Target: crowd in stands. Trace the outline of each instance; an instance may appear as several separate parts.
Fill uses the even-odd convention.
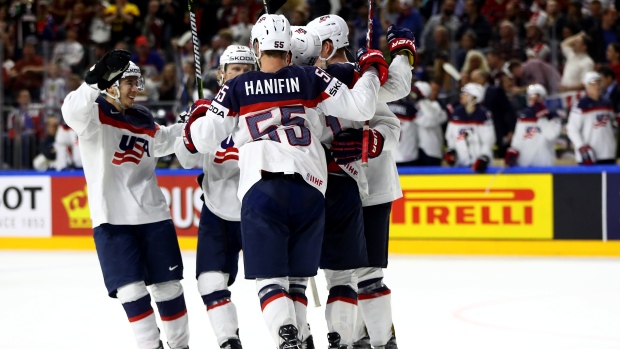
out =
[[[520,112],[527,107],[526,93],[529,86],[540,83],[547,91],[545,106],[558,115],[566,126],[571,107],[585,95],[584,77],[587,72],[599,71],[602,83],[602,98],[612,101],[614,112],[620,112],[620,24],[616,10],[620,0],[376,0],[373,44],[389,57],[385,31],[390,24],[409,28],[415,34],[419,57],[414,73],[414,80],[428,82],[429,90],[425,95],[412,91],[413,103],[422,98],[436,102],[449,116],[459,101],[461,88],[471,81],[484,87],[484,105],[490,112],[495,133],[494,156],[503,159],[511,144]],[[187,3],[182,1],[166,0],[0,0],[0,34],[2,66],[2,99],[4,106],[0,115],[2,142],[0,146],[0,168],[32,168],[36,154],[42,154],[51,161],[55,153],[49,150],[50,138],[63,125],[60,107],[66,94],[79,86],[86,70],[112,48],[125,48],[133,53],[132,61],[139,65],[146,80],[146,88],[139,101],[153,109],[158,123],[170,123],[197,98],[194,74],[194,59]],[[205,95],[210,96],[218,90],[216,70],[221,53],[230,43],[248,44],[252,26],[263,6],[260,0],[194,0],[202,55]],[[317,16],[336,13],[349,22],[351,53],[366,42],[368,7],[367,0],[289,0],[279,11],[289,18],[291,25],[304,25]],[[555,142],[559,158],[574,159],[570,137],[564,129]],[[406,124],[416,115],[399,115]],[[79,167],[75,162],[69,161],[63,168]],[[162,166],[174,164],[173,159],[164,159]],[[442,120],[442,137],[447,122]],[[609,122],[617,127],[615,118]]]

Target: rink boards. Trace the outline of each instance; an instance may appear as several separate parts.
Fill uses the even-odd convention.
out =
[[[407,168],[401,170],[402,198],[394,202],[391,219],[391,252],[398,253],[569,255],[620,256],[620,170],[615,166],[567,167],[508,169],[491,168],[486,175],[473,174],[469,169],[455,169],[437,168],[429,169]],[[0,249],[94,249],[85,179],[81,172],[46,173],[7,171],[0,173]],[[170,206],[172,218],[177,230],[182,248],[192,250],[196,245],[196,234],[202,203],[200,199],[201,191],[195,179],[200,171],[158,170],[158,182]]]

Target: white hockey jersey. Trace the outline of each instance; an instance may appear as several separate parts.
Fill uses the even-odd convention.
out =
[[[56,171],[61,171],[67,168],[83,168],[82,160],[79,149],[79,141],[77,133],[68,126],[63,123],[58,129],[55,138],[54,147],[56,151],[56,156],[55,167]]]
[[[572,107],[569,115],[567,127],[567,133],[569,138],[574,145],[576,159],[577,163],[582,161],[579,148],[585,145],[589,145],[594,152],[596,160],[606,160],[615,159],[616,153],[616,146],[613,127],[615,116],[611,103],[607,100],[601,99],[596,101],[587,96],[580,99],[578,103]]]
[[[369,123],[370,127],[381,133],[384,138],[383,152],[377,157],[369,160],[368,167],[362,169],[360,160],[349,165],[362,171],[358,183],[363,206],[371,206],[394,201],[402,196],[400,180],[392,152],[398,145],[398,140],[400,133],[400,123],[394,114],[390,110],[386,103],[400,99],[410,94],[412,73],[407,57],[397,55],[390,65],[388,79],[379,91],[375,114]],[[338,69],[332,66],[340,66],[340,73],[334,73],[343,78],[356,76],[347,72],[351,65],[347,64],[330,65],[327,69]],[[348,127],[363,128],[363,122],[354,122],[349,125],[340,125],[343,129]],[[355,84],[355,77],[347,84]],[[340,119],[341,123],[346,121]]]
[[[512,140],[511,147],[519,152],[517,159],[517,166],[551,166],[555,164],[556,157],[555,152],[555,143],[561,133],[562,127],[561,119],[554,113],[549,111],[543,103],[537,102],[536,104],[521,111],[518,118]]]
[[[407,97],[394,102],[388,103],[389,109],[398,117],[400,124],[400,132],[398,145],[393,151],[393,156],[396,163],[401,163],[414,161],[418,159],[419,155],[419,148],[420,144],[418,136],[418,128],[415,122],[418,111],[416,100],[411,96],[407,96]]]
[[[83,83],[77,90],[70,93],[66,98],[62,110],[65,122],[78,134],[83,165],[87,183],[90,210],[93,228],[105,223],[120,225],[136,225],[156,222],[172,218],[164,196],[158,185],[154,171],[158,157],[173,153],[176,138],[181,135],[183,124],[178,124],[167,127],[160,126],[154,123],[152,114],[147,108],[137,105],[121,113],[103,97],[97,89]]]
[[[456,150],[457,159],[456,166],[471,166],[481,156],[485,155],[492,159],[493,157],[493,148],[496,138],[491,114],[485,107],[478,105],[472,114],[467,113],[464,106],[460,105],[455,108],[449,120],[445,135],[448,148]]]
[[[327,180],[327,168],[323,149],[319,140],[322,130],[320,119],[315,108],[319,108],[326,114],[341,115],[345,118],[362,121],[370,119],[374,115],[379,84],[376,72],[372,69],[361,77],[353,90],[349,90],[344,84],[319,68],[290,66],[273,73],[268,73],[256,71],[245,73],[225,83],[215,97],[206,116],[198,119],[191,126],[192,139],[197,150],[202,153],[214,152],[228,136],[237,128],[235,143],[239,150],[240,178],[238,196],[240,201],[252,185],[261,179],[261,171],[291,173],[298,173],[311,185],[324,194]]]
[[[419,148],[423,150],[428,156],[441,159],[443,155],[444,136],[442,126],[448,120],[447,113],[443,109],[439,102],[426,99],[420,99],[417,104],[417,114],[414,123],[416,124],[417,128],[419,143]]]
[[[205,154],[198,153],[194,154],[190,153],[185,146],[181,137],[177,139],[175,146],[175,152],[180,163],[185,168],[194,168],[202,157],[204,177],[201,184],[205,204],[212,213],[225,220],[232,221],[240,221],[241,203],[237,196],[240,171],[238,164],[239,156],[239,151],[235,144],[235,137],[240,129],[236,127],[232,134],[222,141],[216,150]],[[206,114],[211,104],[211,100],[198,100],[190,109],[190,115]]]

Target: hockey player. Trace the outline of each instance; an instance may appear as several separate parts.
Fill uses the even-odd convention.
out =
[[[56,133],[54,147],[56,151],[56,156],[55,167],[56,171],[61,171],[67,169],[81,169],[83,165],[79,150],[78,134],[73,130],[64,122],[62,122]]]
[[[348,229],[351,236],[358,226],[342,206],[351,207],[351,195],[344,196],[344,186],[335,186],[332,200],[328,192],[326,204],[334,206],[326,214],[326,231],[322,261],[328,260],[326,256],[333,255],[330,264],[323,263],[330,293],[326,310],[329,331],[336,331],[339,336],[331,335],[329,348],[349,345],[348,336],[352,333],[351,341],[379,347],[397,347],[392,329],[391,306],[389,290],[382,282],[383,270],[387,265],[388,226],[391,202],[402,195],[397,170],[390,151],[398,145],[399,121],[385,103],[405,97],[411,91],[411,68],[416,58],[413,34],[408,30],[391,26],[388,30],[387,37],[393,59],[389,71],[389,78],[379,91],[377,110],[370,124],[369,150],[369,168],[362,169],[359,162],[362,150],[362,123],[346,123],[341,114],[333,114],[326,120],[333,134],[331,152],[344,171],[351,175],[351,169],[359,170],[358,183],[362,198],[362,211],[364,235],[368,264],[362,268],[356,268],[354,276],[344,267],[350,261],[337,258],[343,244],[326,243],[332,234],[336,240],[345,236],[340,234],[343,224],[349,224]],[[347,62],[345,51],[348,44],[348,28],[345,21],[334,15],[319,17],[308,24],[308,28],[317,32],[322,42],[322,50],[317,65],[326,66],[329,74],[339,76],[349,84],[354,84],[356,78],[352,68]],[[351,304],[358,304],[358,316],[351,315]],[[349,317],[355,319],[356,326],[352,329],[347,327]],[[364,330],[364,322],[370,334],[368,339]],[[349,203],[343,204],[345,198]]]
[[[445,135],[448,148],[445,154],[445,159],[450,165],[465,166],[470,166],[474,172],[485,173],[492,158],[493,154],[493,146],[495,142],[495,133],[493,125],[492,117],[489,111],[479,104],[483,101],[484,95],[484,90],[481,85],[474,83],[468,83],[461,88],[460,105],[456,107],[449,120]]]
[[[441,125],[447,121],[447,115],[439,103],[428,99],[431,92],[431,87],[427,82],[417,81],[412,88],[412,93],[404,99],[389,104],[390,108],[399,118],[401,126],[401,133],[398,147],[394,150],[393,155],[398,166],[440,166],[444,139]]]
[[[205,117],[190,118],[185,127],[184,142],[189,151],[206,153],[215,150],[223,139],[238,127],[236,143],[239,150],[240,181],[238,195],[241,202],[241,221],[246,279],[255,279],[265,322],[278,348],[301,349],[296,322],[295,308],[289,292],[291,285],[289,278],[305,278],[315,275],[318,268],[324,220],[324,195],[327,177],[324,153],[318,139],[320,125],[315,107],[329,113],[344,114],[359,121],[370,119],[374,113],[376,97],[380,84],[387,79],[387,64],[378,50],[358,54],[360,69],[364,73],[352,91],[319,68],[288,66],[291,41],[291,30],[287,19],[280,15],[262,15],[253,27],[251,43],[261,71],[243,74],[229,81],[221,87]]]
[[[506,152],[505,163],[508,166],[550,166],[554,165],[556,159],[555,150],[555,143],[561,133],[562,127],[561,120],[556,113],[548,110],[545,106],[544,102],[547,95],[546,89],[540,84],[534,84],[527,87],[527,107],[521,111],[519,115],[510,147]]]
[[[237,197],[237,191],[239,184],[238,150],[234,143],[234,133],[222,140],[220,147],[206,154],[190,153],[179,136],[175,146],[177,157],[184,168],[194,168],[202,156],[204,175],[199,176],[199,182],[203,191],[204,203],[202,207],[198,232],[198,243],[196,257],[196,274],[199,292],[207,309],[207,314],[220,347],[228,349],[242,349],[238,331],[238,320],[236,308],[231,299],[231,291],[227,288],[233,284],[237,277],[239,253],[241,249],[241,232],[240,219],[241,203]],[[254,70],[256,60],[254,55],[247,46],[232,45],[227,47],[221,56],[218,71],[220,85],[243,73]],[[211,100],[198,100],[191,108],[187,117],[194,118],[206,114],[211,104]]]
[[[109,296],[119,299],[125,310],[140,349],[163,348],[151,301],[152,295],[158,309],[170,348],[188,348],[189,335],[187,314],[182,287],[183,266],[176,234],[168,206],[154,174],[157,158],[173,153],[175,140],[182,132],[182,124],[165,127],[155,124],[151,113],[147,108],[134,104],[134,99],[144,84],[139,68],[129,60],[130,53],[123,50],[115,50],[108,53],[87,72],[84,83],[66,97],[62,109],[66,123],[78,134],[86,179],[96,248]],[[147,285],[151,285],[151,294],[147,290]]]
[[[599,74],[595,72],[588,72],[584,74],[583,84],[586,88],[587,96],[581,98],[577,104],[572,107],[568,118],[567,131],[568,137],[574,145],[575,151],[576,161],[582,165],[603,164],[615,164],[616,148],[613,128],[614,116],[614,112],[611,102],[602,98],[601,78]]]

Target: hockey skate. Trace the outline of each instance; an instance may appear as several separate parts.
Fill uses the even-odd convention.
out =
[[[279,349],[303,349],[300,341],[298,338],[298,332],[297,328],[293,325],[285,325],[280,327],[279,331],[279,335],[285,342],[281,343]]]
[[[305,341],[303,341],[301,348],[304,349],[315,349],[314,343],[313,342],[313,338],[311,334]]]
[[[242,347],[241,343],[239,339],[233,339],[230,339],[223,343],[220,348],[223,349],[242,349]]]
[[[327,338],[328,336],[328,349],[347,349],[347,346],[343,344],[344,345],[340,345],[341,337],[338,333],[334,332],[330,332],[332,333],[328,333]]]
[[[353,344],[352,348],[355,349],[371,349],[370,340],[371,339],[367,336],[365,336]]]

